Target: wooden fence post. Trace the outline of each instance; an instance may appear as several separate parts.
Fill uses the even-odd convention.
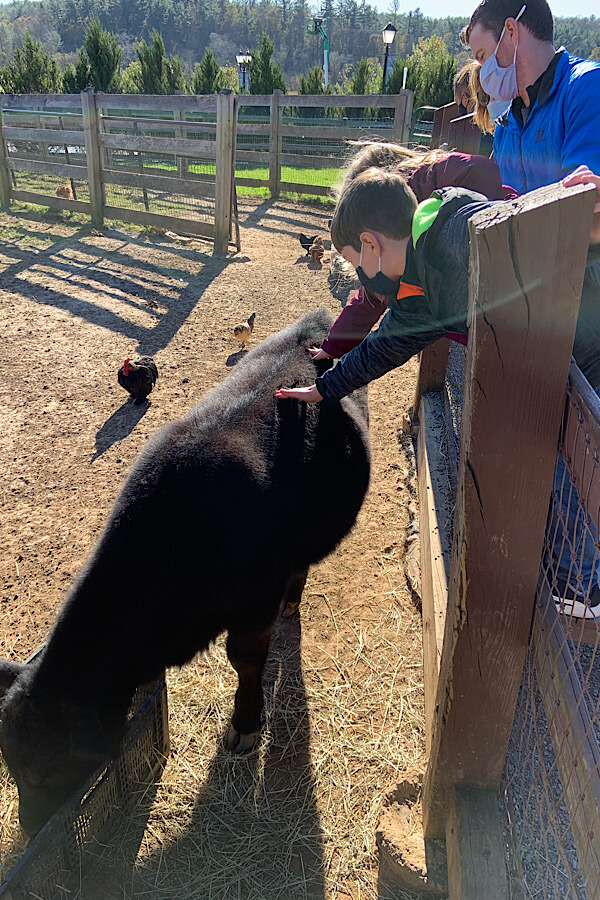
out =
[[[458,485],[446,622],[431,737],[431,753],[423,788],[423,819],[426,838],[441,837],[447,830],[458,784],[497,790],[502,775],[527,648],[559,434],[589,238],[594,195],[582,188],[568,190],[559,185],[552,185],[482,212],[471,218],[471,276],[469,306],[470,335],[467,354]],[[461,831],[461,845],[470,837]]]
[[[396,98],[392,136],[393,140],[400,143],[408,143],[409,139],[410,128],[413,106],[414,92],[404,89],[399,92]]]
[[[7,150],[5,140],[3,136],[3,119],[2,112],[0,109],[0,207],[4,210],[8,210],[10,206],[10,189],[11,191],[9,171],[7,164]]]
[[[90,198],[90,208],[92,223],[97,227],[102,227],[104,219],[104,203],[103,188],[101,180],[101,157],[98,136],[99,130],[98,113],[95,102],[94,91],[92,87],[88,87],[81,92],[81,98],[88,178]]]
[[[231,226],[233,179],[232,157],[235,153],[235,96],[232,90],[221,90],[217,95],[216,161],[215,188],[215,233],[214,254],[223,255],[227,254]]]
[[[414,419],[418,419],[422,394],[431,391],[438,391],[443,389],[450,348],[450,339],[442,338],[421,352],[419,370],[412,415]]]
[[[280,105],[281,90],[275,89],[271,97],[270,110],[269,167],[269,184],[270,194],[271,198],[279,196],[280,189],[281,175],[280,157],[281,151],[281,137],[279,132],[283,109]]]

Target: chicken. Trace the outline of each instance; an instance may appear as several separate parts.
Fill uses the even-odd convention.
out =
[[[125,359],[123,366],[118,370],[118,382],[130,395],[138,406],[144,402],[154,386],[158,377],[157,367],[152,357],[144,356],[132,362],[129,358]]]
[[[313,244],[317,238],[317,235],[309,237],[302,233],[297,233],[297,236],[304,251],[306,256],[310,256],[310,249]]]
[[[253,313],[247,320],[245,323],[235,325],[233,330],[235,338],[241,343],[241,349],[245,349],[245,344],[249,339],[254,327],[254,321],[257,313]]]
[[[316,237],[314,241],[309,250],[309,254],[314,262],[321,262],[324,255],[325,251],[323,240],[324,239],[320,237]]]
[[[74,200],[73,191],[71,185],[67,183],[67,184],[56,187],[55,195],[60,198]]]

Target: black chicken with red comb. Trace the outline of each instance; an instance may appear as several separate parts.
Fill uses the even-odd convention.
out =
[[[304,251],[306,256],[310,256],[310,249],[313,244],[317,238],[317,234],[311,237],[299,232],[297,236]]]
[[[138,405],[144,402],[152,390],[158,378],[158,372],[157,367],[152,357],[144,356],[132,362],[130,358],[125,359],[123,366],[118,370],[118,382],[130,395]]]

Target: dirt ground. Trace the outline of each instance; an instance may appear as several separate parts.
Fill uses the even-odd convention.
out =
[[[286,202],[242,200],[242,251],[224,260],[212,258],[209,244],[178,243],[116,225],[97,231],[67,215],[23,209],[0,217],[0,534],[0,654],[21,661],[42,642],[69,585],[94,544],[131,463],[149,435],[162,424],[184,413],[227,374],[237,355],[232,326],[256,311],[256,326],[249,348],[310,310],[324,306],[336,315],[354,285],[331,276],[328,263],[321,267],[302,258],[295,232],[325,233],[329,210]],[[313,812],[324,838],[315,871],[321,869],[319,889],[285,886],[278,874],[278,887],[225,887],[210,889],[196,878],[193,887],[160,887],[157,847],[164,847],[196,818],[179,798],[174,823],[166,815],[158,838],[145,843],[146,856],[133,896],[225,898],[378,897],[374,826],[381,797],[399,775],[423,762],[422,689],[420,618],[407,588],[402,564],[409,486],[408,463],[398,437],[402,416],[412,401],[417,363],[412,362],[371,385],[369,402],[374,461],[371,488],[356,528],[332,556],[311,571],[302,608],[302,663],[310,699],[307,747],[326,769],[327,745],[343,734],[342,760],[352,757],[352,745],[364,744],[363,756],[348,768],[344,797],[357,789],[371,839],[351,835],[359,809],[349,801],[346,813],[341,798],[315,776]],[[161,376],[148,406],[134,407],[116,381],[116,373],[125,356],[153,354]],[[205,660],[172,675],[170,702],[176,724],[187,717],[174,708],[187,702],[185,688],[193,672],[212,681],[216,664]],[[342,726],[335,719],[337,684],[355,696],[366,695]],[[382,687],[368,681],[356,648],[368,647],[378,669],[385,670]],[[172,728],[174,755],[185,755],[191,741]],[[14,840],[4,811],[3,854],[9,853]],[[165,786],[178,780],[174,761],[166,768]],[[369,768],[371,782],[355,789],[354,782]],[[221,712],[209,740],[218,740]],[[225,722],[232,697],[229,692],[222,716]],[[1,805],[13,802],[4,789]],[[197,826],[214,832],[215,822]],[[205,711],[196,727],[204,728]],[[231,768],[225,753],[221,765]]]

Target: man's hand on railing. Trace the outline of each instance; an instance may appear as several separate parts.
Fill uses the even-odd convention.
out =
[[[595,174],[586,166],[580,166],[569,175],[563,179],[563,185],[567,187],[573,186],[579,184],[594,184],[596,188],[596,203],[594,209],[594,214],[591,232],[591,243],[600,243],[600,176]]]

